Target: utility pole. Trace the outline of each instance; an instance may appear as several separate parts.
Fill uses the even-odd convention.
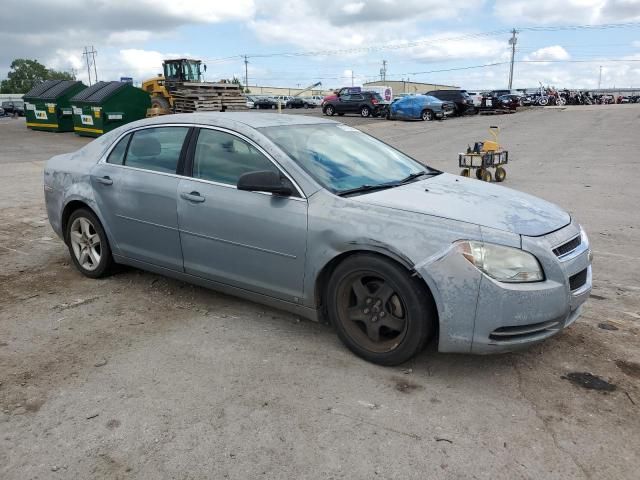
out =
[[[89,47],[84,46],[84,51],[82,55],[85,57],[87,67],[89,86],[91,86],[91,66],[93,66],[94,72],[94,83],[98,82],[97,75],[97,68],[95,60],[95,56],[97,53],[93,46]],[[89,58],[91,55],[91,59]]]
[[[245,71],[245,89],[248,89],[248,63],[247,55],[244,55]]]
[[[508,87],[510,91],[512,89],[513,79],[514,68],[515,54],[517,39],[516,35],[517,33],[516,29],[514,28],[511,33],[512,33],[512,37],[509,39],[509,43],[512,47],[509,78]]]
[[[599,69],[599,73],[598,90],[602,89],[601,88],[602,72],[602,66],[600,66]]]
[[[354,72],[355,71],[351,70],[351,85],[353,88],[354,84]]]
[[[382,63],[382,67],[380,70],[380,75],[381,79],[383,82],[386,81],[387,61],[383,59]]]

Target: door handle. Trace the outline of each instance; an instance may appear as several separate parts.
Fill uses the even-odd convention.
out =
[[[180,194],[181,198],[182,198],[191,202],[197,203],[201,203],[205,201],[205,197],[201,196],[199,192],[195,191],[193,191],[189,193],[184,192]]]
[[[113,184],[113,180],[108,176],[104,176],[102,177],[97,177],[96,180],[99,183],[106,185],[111,185]]]

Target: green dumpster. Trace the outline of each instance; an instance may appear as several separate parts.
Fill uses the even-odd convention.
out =
[[[24,95],[26,124],[28,128],[35,130],[62,132],[73,131],[72,110],[69,99],[83,90],[87,87],[80,81],[58,80],[47,80],[37,85]]]
[[[98,82],[72,97],[70,101],[72,108],[74,130],[78,135],[96,137],[129,122],[145,118],[147,109],[151,107],[150,95],[142,89],[135,87],[127,82]]]

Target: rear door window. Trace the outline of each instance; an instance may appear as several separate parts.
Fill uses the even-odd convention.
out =
[[[124,165],[158,172],[175,174],[185,138],[189,129],[188,127],[157,127],[141,130],[134,132],[126,155]]]
[[[123,165],[128,144],[132,134],[128,134],[123,137],[113,149],[110,153],[107,159],[107,163],[115,164],[119,165]]]

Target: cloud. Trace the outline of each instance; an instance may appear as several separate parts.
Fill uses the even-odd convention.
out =
[[[640,20],[640,0],[565,0],[561,2],[554,0],[538,0],[534,2],[527,0],[496,0],[493,11],[496,16],[511,23],[518,22],[523,22],[542,25],[547,24],[594,24],[624,22],[632,22]]]
[[[561,46],[559,45],[550,46],[541,48],[525,56],[524,60],[539,61],[547,61],[570,60],[570,54]]]

